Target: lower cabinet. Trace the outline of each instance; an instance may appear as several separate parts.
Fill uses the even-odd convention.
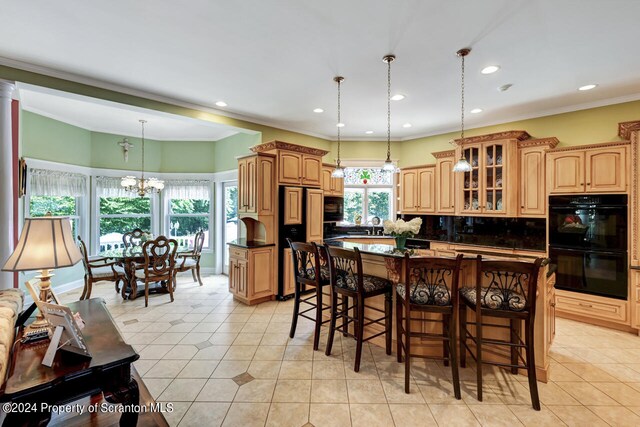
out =
[[[632,291],[631,295],[632,317],[632,322],[631,326],[634,328],[640,329],[640,270],[633,269],[630,270],[631,276],[631,287]]]
[[[256,304],[273,298],[275,294],[274,256],[275,250],[275,246],[267,246],[269,247],[247,248],[230,248],[229,269],[229,290],[234,296],[234,298],[246,304]]]
[[[583,319],[610,322],[629,325],[628,305],[628,301],[583,294],[569,291],[556,290],[556,311],[562,317],[570,317],[577,316]]]
[[[295,285],[292,254],[292,249],[286,247],[283,252],[283,290],[282,295],[284,296],[293,294],[295,291]]]

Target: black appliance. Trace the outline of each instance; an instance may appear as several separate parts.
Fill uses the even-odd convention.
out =
[[[284,249],[289,247],[287,238],[295,242],[302,242],[306,241],[306,188],[303,188],[302,205],[302,220],[301,224],[284,224],[284,219],[285,215],[281,214],[285,211],[285,186],[279,186],[279,201],[278,230],[278,290],[277,299],[280,300],[286,299],[283,291],[284,287],[284,276],[283,272],[284,266]]]
[[[556,280],[556,288],[627,300],[628,276],[627,233],[627,195],[590,195],[588,196],[550,196],[549,201],[549,252],[552,263],[557,265]]]
[[[324,196],[324,222],[339,222],[343,221],[344,217],[344,198],[335,196]]]

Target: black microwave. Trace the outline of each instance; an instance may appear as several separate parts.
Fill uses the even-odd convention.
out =
[[[338,222],[343,221],[344,217],[344,200],[342,197],[331,196],[327,197],[324,197],[324,222]]]

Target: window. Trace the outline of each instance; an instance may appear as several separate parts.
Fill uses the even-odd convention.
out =
[[[238,203],[238,188],[237,181],[224,183],[224,247],[223,273],[229,274],[228,268],[229,256],[229,247],[227,243],[238,238],[238,217],[237,213]]]
[[[203,230],[205,234],[204,248],[210,248],[210,240],[209,236],[211,211],[211,182],[195,180],[183,181],[166,181],[163,196],[166,201],[165,216],[165,233],[172,238],[177,239],[179,247],[192,247],[195,235],[198,231]]]
[[[363,224],[365,224],[370,221],[376,216],[383,220],[392,218],[394,214],[393,195],[393,174],[381,170],[377,168],[345,168],[344,213],[344,221],[351,224],[355,223],[359,215]]]
[[[31,168],[29,172],[29,204],[28,215],[32,217],[41,217],[50,214],[54,216],[69,216],[74,238],[83,232],[84,221],[84,202],[87,189],[87,179],[86,175],[51,170]]]

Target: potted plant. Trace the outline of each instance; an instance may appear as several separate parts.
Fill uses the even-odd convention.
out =
[[[422,223],[422,218],[415,218],[407,222],[401,219],[396,221],[386,220],[383,222],[384,232],[385,235],[390,235],[394,237],[396,242],[396,248],[400,250],[404,250],[406,245],[407,238],[413,237],[418,234]]]

